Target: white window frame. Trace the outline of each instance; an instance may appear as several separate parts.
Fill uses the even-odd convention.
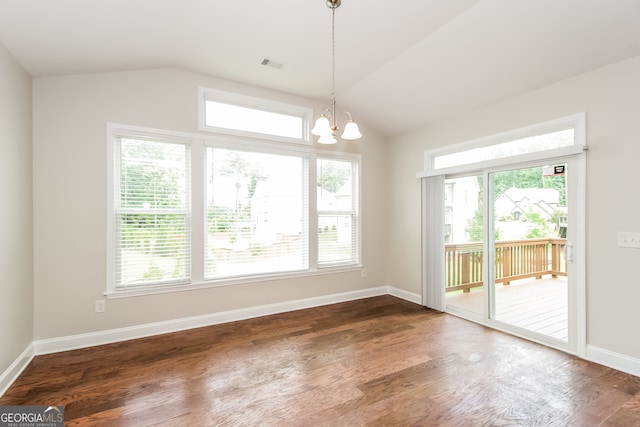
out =
[[[525,163],[555,157],[560,157],[577,154],[586,150],[586,113],[582,112],[552,120],[476,139],[425,151],[424,156],[424,171],[417,174],[418,178],[440,175],[452,175],[466,172],[470,170],[479,170],[497,167],[517,163]],[[434,159],[439,156],[472,150],[477,148],[488,147],[525,138],[544,135],[570,129],[574,129],[574,143],[570,146],[559,148],[543,150],[531,153],[505,157],[461,165],[435,169]]]
[[[253,139],[240,139],[222,135],[210,136],[112,123],[107,123],[107,142],[106,146],[107,170],[107,279],[105,296],[110,299],[231,285],[265,281],[284,278],[312,276],[316,275],[358,270],[362,268],[361,237],[362,218],[361,201],[361,154],[339,153],[315,149],[309,146],[298,144],[291,145]],[[357,252],[355,262],[329,265],[318,265],[318,252],[316,185],[317,179],[315,167],[308,167],[308,242],[309,265],[307,270],[268,274],[257,274],[228,278],[204,280],[205,188],[204,158],[206,146],[211,146],[267,153],[296,155],[305,157],[309,165],[316,165],[318,158],[355,161],[357,186]],[[189,283],[135,286],[126,288],[115,288],[115,205],[114,144],[116,139],[121,137],[148,138],[186,143],[191,145],[191,199],[192,203],[191,276]]]
[[[247,138],[257,138],[261,140],[266,140],[296,144],[313,145],[310,131],[313,118],[313,110],[310,108],[273,101],[265,99],[232,93],[203,87],[198,87],[198,129],[201,131],[242,137]],[[302,138],[299,139],[276,135],[245,131],[221,127],[209,126],[206,123],[206,101],[211,101],[268,112],[272,112],[300,118],[302,121]]]
[[[320,211],[316,208],[315,220],[318,221],[321,215],[350,215],[354,223],[356,236],[355,240],[352,254],[355,265],[361,265],[361,178],[361,163],[359,155],[353,155],[342,153],[338,155],[332,153],[331,155],[327,154],[317,156],[316,160],[320,159],[330,160],[347,161],[351,162],[354,169],[352,172],[352,205],[351,210]],[[318,254],[314,258],[314,262],[316,262],[319,269],[336,267],[344,264],[339,262],[330,262],[318,263]],[[319,239],[317,223],[315,227],[309,230],[316,230],[316,239]],[[317,184],[315,188],[317,192]]]
[[[115,239],[117,226],[116,221],[116,198],[120,196],[119,188],[116,188],[115,176],[115,145],[120,138],[147,139],[169,143],[175,143],[189,146],[190,150],[193,149],[193,140],[177,133],[173,132],[160,133],[137,127],[115,126],[108,124],[107,163],[108,170],[107,191],[107,210],[108,214],[107,229],[107,263],[109,267],[107,271],[107,292],[124,293],[129,289],[160,288],[170,287],[185,284],[184,280],[158,282],[159,284],[134,286],[128,285],[116,286],[116,243]],[[187,211],[191,227],[193,231],[193,212]],[[193,248],[191,240],[188,249],[191,259]],[[192,193],[190,186],[194,179],[191,175],[191,181],[186,183]],[[193,201],[190,202],[189,210],[193,208]],[[192,271],[187,267],[188,274],[193,275]],[[190,153],[191,165],[193,161]]]

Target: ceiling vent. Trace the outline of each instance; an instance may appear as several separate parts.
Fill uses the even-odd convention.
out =
[[[281,69],[283,66],[283,64],[271,60],[267,58],[265,58],[261,61],[261,65],[277,69]]]

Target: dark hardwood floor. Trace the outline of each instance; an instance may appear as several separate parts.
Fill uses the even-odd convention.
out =
[[[446,314],[435,312],[390,296],[383,296],[102,346],[36,357],[0,401],[0,405],[65,405],[65,426],[280,426],[347,426],[370,425],[467,426],[640,426],[640,379]]]

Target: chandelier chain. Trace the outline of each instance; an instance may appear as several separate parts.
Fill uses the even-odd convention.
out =
[[[335,97],[335,13],[337,6],[332,8],[332,98]]]

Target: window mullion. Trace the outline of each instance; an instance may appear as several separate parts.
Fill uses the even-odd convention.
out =
[[[352,199],[352,207],[353,211],[352,220],[354,225],[353,232],[355,233],[354,238],[353,255],[354,259],[360,264],[362,263],[361,255],[362,256],[361,238],[362,234],[361,203],[362,198],[361,181],[361,177],[360,175],[361,169],[359,161],[352,164],[354,168],[352,177],[353,181],[352,180],[353,187],[351,193],[357,196]]]
[[[205,219],[205,178],[204,167],[205,158],[203,141],[194,141],[191,146],[191,225],[192,229],[191,242],[191,283],[202,283],[204,280],[204,268],[205,246],[204,237],[206,236]]]
[[[307,163],[308,179],[308,200],[307,204],[308,208],[308,225],[307,229],[308,239],[308,250],[309,270],[316,270],[318,267],[318,229],[319,225],[318,218],[317,195],[317,185],[318,181],[317,164],[317,155],[313,154],[309,158]]]

